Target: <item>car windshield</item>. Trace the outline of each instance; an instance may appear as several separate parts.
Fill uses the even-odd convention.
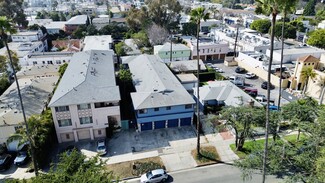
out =
[[[146,173],[147,178],[149,179],[153,176],[151,172],[147,172],[149,173]]]
[[[100,146],[99,145],[98,150],[105,150],[106,149],[105,146]]]
[[[26,156],[28,154],[25,152],[20,152],[19,151],[18,156]]]

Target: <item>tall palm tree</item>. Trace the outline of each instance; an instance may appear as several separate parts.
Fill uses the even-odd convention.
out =
[[[200,133],[199,135],[200,129],[200,119],[199,94],[199,82],[200,84],[199,78],[200,68],[199,59],[200,61],[199,52],[199,36],[201,20],[202,20],[206,21],[209,17],[209,13],[207,12],[206,12],[205,8],[201,7],[199,7],[197,8],[192,10],[190,14],[191,18],[191,21],[197,24],[197,33],[196,37],[197,41],[197,80],[197,98],[196,102],[197,114],[197,154],[200,155]]]
[[[283,3],[281,7],[281,9],[283,16],[282,28],[281,39],[281,54],[280,67],[280,71],[279,88],[278,103],[278,107],[281,107],[280,106],[281,97],[282,87],[282,72],[283,60],[284,42],[284,34],[285,20],[287,16],[288,13],[294,12],[295,8],[295,4],[296,5],[298,1],[296,0],[289,0],[287,1],[283,1]],[[281,108],[277,108],[279,109]]]
[[[320,94],[319,99],[320,97],[319,104],[320,105],[322,105],[325,92],[325,77],[320,77],[318,81],[317,85],[320,86],[321,90],[320,89]]]
[[[303,93],[304,95],[306,92],[307,88],[309,79],[315,79],[317,75],[317,74],[312,67],[306,67],[302,69],[301,72],[301,76],[305,84],[304,86]]]
[[[266,164],[268,153],[268,141],[269,131],[270,111],[269,109],[270,103],[269,104],[270,98],[271,78],[271,68],[273,60],[274,43],[275,31],[276,18],[277,16],[280,12],[280,6],[283,0],[255,0],[257,4],[256,10],[255,10],[257,14],[272,15],[271,27],[271,31],[270,52],[270,56],[268,66],[268,72],[267,83],[268,81],[267,88],[267,98],[266,113],[265,134],[264,155],[263,155],[262,180],[263,183],[265,182],[266,172]]]
[[[29,130],[26,118],[26,116],[23,104],[22,98],[18,81],[16,74],[15,68],[13,63],[12,58],[11,52],[7,43],[8,37],[7,33],[8,33],[12,34],[16,32],[16,30],[13,25],[12,20],[8,19],[4,16],[0,16],[0,37],[6,47],[9,58],[10,65],[14,76],[17,87],[18,95],[20,100],[21,108],[23,115],[24,123],[26,127],[26,131],[27,137],[29,140],[30,141],[32,141],[30,136],[29,134]],[[32,144],[31,146],[31,155],[33,160],[35,171],[36,177],[38,174],[38,170],[34,155],[34,148]]]

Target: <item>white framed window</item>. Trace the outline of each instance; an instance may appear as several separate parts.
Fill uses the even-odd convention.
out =
[[[63,120],[58,120],[58,124],[60,128],[61,127],[72,126],[72,122],[71,119],[61,119]]]
[[[89,104],[80,104],[78,105],[77,106],[78,110],[89,109],[91,108],[91,105]]]
[[[88,124],[93,123],[92,117],[82,117],[80,118],[79,118],[81,126],[83,124]]]
[[[62,112],[69,111],[69,106],[58,106],[60,107],[55,107],[55,111],[58,112]]]

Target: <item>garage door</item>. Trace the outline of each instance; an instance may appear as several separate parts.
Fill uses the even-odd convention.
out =
[[[154,122],[155,126],[154,128],[157,129],[165,128],[165,120],[161,121],[156,121]]]
[[[168,125],[167,123],[168,128],[173,127],[178,127],[178,119],[171,119],[173,120],[168,120]]]
[[[152,130],[152,122],[145,122],[147,123],[142,123],[140,124],[141,128],[141,131]]]
[[[191,125],[191,118],[182,118],[181,120],[181,124],[179,125],[183,126],[187,126]]]
[[[78,135],[78,139],[81,140],[86,139],[90,139],[91,138],[90,134],[90,130],[87,129],[87,130],[78,131],[77,133]]]

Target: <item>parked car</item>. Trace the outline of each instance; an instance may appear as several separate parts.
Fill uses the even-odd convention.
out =
[[[206,66],[211,67],[212,67],[212,63],[206,63]]]
[[[168,174],[164,171],[166,170],[161,169],[158,169],[150,171],[145,174],[141,176],[140,181],[142,183],[148,183],[161,182],[165,182],[168,178]]]
[[[0,171],[4,171],[10,168],[12,161],[12,156],[9,154],[4,154],[0,156]]]
[[[265,81],[261,84],[261,88],[263,89],[267,89],[268,85],[268,83],[269,82]],[[274,84],[273,86],[270,82],[270,89],[274,89]]]
[[[237,67],[235,70],[236,73],[241,73],[245,72],[245,69],[240,67]]]
[[[258,95],[258,90],[254,88],[244,88],[243,90],[250,95],[250,96],[255,97]]]
[[[100,155],[105,155],[107,153],[106,146],[106,142],[103,138],[101,141],[100,139],[97,143],[97,153]]]
[[[254,98],[259,102],[263,102],[267,101],[267,99],[265,95],[261,95],[259,94]]]
[[[14,164],[18,166],[20,166],[26,164],[29,158],[28,152],[26,151],[22,151],[18,152],[18,153],[16,157],[14,160]]]
[[[250,79],[252,79],[256,77],[257,76],[253,73],[246,73],[245,76],[245,78]]]

